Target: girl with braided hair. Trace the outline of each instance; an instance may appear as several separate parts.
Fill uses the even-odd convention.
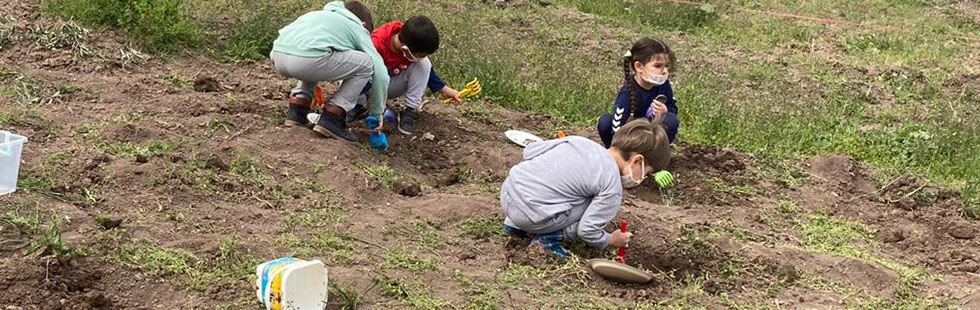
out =
[[[661,118],[663,126],[671,143],[675,140],[680,123],[677,116],[678,108],[668,76],[670,70],[674,67],[676,59],[673,52],[666,43],[659,39],[652,37],[645,37],[636,42],[623,58],[624,83],[614,103],[613,114],[607,114],[600,116],[598,124],[598,132],[605,147],[610,147],[614,134],[629,121],[643,117],[648,119]]]

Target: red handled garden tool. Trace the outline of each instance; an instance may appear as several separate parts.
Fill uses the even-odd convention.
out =
[[[625,264],[625,255],[626,247],[622,246],[618,248],[617,254],[617,258],[621,264]],[[623,219],[621,223],[621,232],[625,234],[627,230],[627,223],[625,219]]]
[[[627,283],[645,283],[651,281],[653,277],[652,273],[630,266],[625,264],[625,247],[619,247],[616,258],[618,262],[606,259],[593,259],[589,261],[590,267],[601,276],[611,281]],[[625,233],[627,225],[626,221],[622,219],[621,226],[621,232]]]

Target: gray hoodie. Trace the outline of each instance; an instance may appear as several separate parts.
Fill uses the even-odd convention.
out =
[[[611,238],[603,228],[617,213],[621,207],[623,190],[618,165],[604,147],[584,137],[570,136],[565,138],[532,143],[524,151],[524,160],[511,168],[510,172],[501,189],[501,203],[509,221],[521,229],[533,233],[545,233],[563,229],[566,240],[577,238],[594,247],[605,248]]]

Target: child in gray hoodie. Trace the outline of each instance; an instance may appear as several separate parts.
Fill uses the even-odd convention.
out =
[[[579,239],[593,247],[600,248],[625,246],[633,235],[615,230],[612,234],[605,232],[604,227],[618,212],[621,206],[624,188],[636,187],[648,174],[665,169],[669,161],[669,141],[658,117],[652,122],[643,118],[625,124],[615,135],[609,149],[586,138],[575,136],[529,144],[524,152],[524,160],[512,168],[501,189],[500,200],[505,216],[504,231],[512,236],[522,238],[533,235],[532,246],[539,246],[548,251],[564,257],[568,252],[559,243]]]

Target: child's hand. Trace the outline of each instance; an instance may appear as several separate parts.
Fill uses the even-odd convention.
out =
[[[664,102],[658,101],[660,100],[656,100],[652,103],[651,107],[654,111],[655,115],[662,115],[662,114],[667,112],[668,110]]]
[[[456,90],[448,86],[445,86],[439,91],[443,98],[449,98],[458,103],[463,101],[462,100],[459,91]]]
[[[632,233],[628,232],[624,233],[619,230],[615,230],[611,235],[610,241],[610,245],[616,247],[623,247],[627,245],[630,241],[633,235]]]

